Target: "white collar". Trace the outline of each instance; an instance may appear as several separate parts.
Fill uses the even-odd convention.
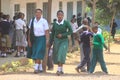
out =
[[[42,16],[39,20],[40,21],[37,21],[36,17],[35,16],[35,21],[38,22],[41,21],[42,20]]]
[[[3,21],[7,21],[5,18]]]
[[[59,23],[57,19],[56,23],[59,24],[57,25],[64,24],[64,19]]]

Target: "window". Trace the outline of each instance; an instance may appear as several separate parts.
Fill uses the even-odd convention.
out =
[[[67,5],[67,20],[70,21],[72,17],[73,13],[73,2],[68,2]]]
[[[80,13],[82,13],[82,1],[78,1],[77,4],[77,14]]]
[[[48,20],[48,2],[44,2],[43,5],[43,17]]]
[[[62,2],[60,0],[59,5],[59,10],[62,10]]]
[[[14,7],[14,15],[16,15],[19,11],[20,13],[20,4],[15,4]]]
[[[29,23],[32,17],[33,19],[34,16],[36,7],[36,3],[27,3],[27,23]]]

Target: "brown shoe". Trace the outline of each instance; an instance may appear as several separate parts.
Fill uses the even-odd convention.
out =
[[[61,73],[61,72],[57,71],[56,73],[59,77]]]
[[[40,72],[38,70],[34,70],[34,73],[37,74]]]
[[[78,72],[76,73],[80,73],[78,68],[75,68],[75,70]]]

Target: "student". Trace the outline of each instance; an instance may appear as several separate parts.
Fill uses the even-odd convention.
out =
[[[76,70],[79,74],[79,69],[82,69],[82,66],[83,68],[86,63],[87,65],[87,71],[89,71],[90,63],[90,55],[91,49],[90,45],[91,47],[90,42],[92,36],[93,38],[93,36],[92,32],[88,32],[88,30],[86,26],[85,26],[81,29],[83,29],[83,32],[81,34],[81,41],[83,45],[82,44],[84,57],[80,65],[78,66],[77,66]]]
[[[99,27],[98,28],[97,34],[102,34],[102,29],[100,27],[99,23],[97,22],[96,21],[94,25]],[[104,42],[104,45],[103,45],[106,51],[108,48]]]
[[[40,72],[41,74],[43,71],[42,62],[44,58],[45,54],[46,46],[47,48],[46,44],[47,46],[49,39],[48,41],[49,35],[49,29],[47,20],[42,17],[42,10],[40,9],[36,9],[35,12],[35,18],[31,19],[29,27],[28,38],[28,46],[29,46],[27,57],[33,59],[35,62],[34,69],[34,73],[36,74]],[[29,50],[30,48],[31,50],[30,52]]]
[[[1,30],[1,43],[2,51],[1,55],[2,57],[6,57],[7,56],[6,51],[7,53],[8,48],[11,48],[10,37],[9,36],[10,24],[7,20],[7,15],[3,15],[3,21],[0,22]]]
[[[78,30],[75,30],[76,33],[81,34],[83,32],[82,28],[84,27],[82,26],[87,26],[89,32],[88,20],[86,18],[82,21],[82,25],[78,28],[76,29]],[[82,62],[84,58],[83,48],[83,44],[82,41],[81,43],[79,39],[80,45],[80,61]],[[86,65],[85,66],[81,68],[81,72],[85,72],[87,70],[85,69]],[[81,62],[80,64],[77,66],[80,66]],[[80,37],[79,38],[80,40]]]
[[[77,16],[77,24],[79,28],[82,24],[81,22],[82,20],[81,13],[78,13]]]
[[[71,35],[72,45],[72,47],[71,54],[74,50],[75,44],[75,40],[79,41],[78,40],[78,36],[77,33],[74,32],[74,30],[75,32],[78,27],[77,22],[76,24],[76,19],[72,18],[71,20],[71,24],[70,22],[73,32]]]
[[[65,64],[66,56],[68,49],[68,35],[71,35],[72,33],[72,29],[68,21],[67,21],[63,19],[64,15],[63,11],[62,10],[58,10],[60,11],[57,11],[57,18],[58,18],[56,22],[53,23],[52,34],[51,32],[52,37],[51,35],[50,45],[54,40],[53,49],[53,58],[54,64],[57,64],[58,66],[57,75],[60,75],[64,73],[63,70],[63,64]]]
[[[25,48],[26,46],[26,38],[24,32],[23,31],[25,26],[26,28],[26,24],[24,20],[23,21],[24,17],[24,14],[20,12],[18,15],[18,19],[16,20],[15,21],[16,35],[16,40],[17,52],[15,56],[16,57],[20,57],[20,53],[23,47],[24,51],[24,57],[26,54]]]
[[[113,39],[113,41],[116,33],[117,22],[116,24],[115,19],[113,19],[113,25],[111,29],[111,35]]]
[[[93,46],[92,53],[92,57],[90,66],[89,73],[93,73],[97,62],[99,62],[101,66],[103,72],[105,72],[107,74],[108,73],[104,59],[103,54],[103,50],[104,40],[102,35],[101,34],[97,34],[98,30],[98,27],[96,26],[95,25],[92,29],[94,33],[93,40],[93,44],[92,42]]]

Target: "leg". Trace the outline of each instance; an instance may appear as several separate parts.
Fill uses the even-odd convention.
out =
[[[105,62],[104,63],[103,52],[102,50],[100,51],[99,52],[99,56],[97,57],[100,64],[101,68],[103,72],[108,73]]]
[[[80,57],[81,60],[79,61],[81,61],[79,65],[79,67],[84,58],[83,47],[83,43],[81,43],[80,46],[80,53],[81,59]],[[86,68],[86,65],[81,68],[81,72],[85,72],[86,71],[85,66]]]
[[[90,67],[89,72],[92,73],[93,73],[97,62],[96,52],[97,51],[93,50],[92,59],[90,65]]]
[[[64,74],[63,69],[63,64],[59,62],[58,65],[57,75],[59,76],[60,74]]]
[[[40,72],[43,72],[42,63],[42,61],[38,59],[36,59],[35,62],[34,71],[35,69],[34,73],[38,73],[40,69]]]
[[[75,46],[74,36],[75,35],[71,34],[72,46],[72,47],[71,53],[74,52],[74,44]]]
[[[90,55],[89,57],[90,53],[90,47],[83,47],[84,58],[81,63],[76,69],[76,70],[78,73],[80,68],[81,70],[86,64],[87,62],[87,70],[89,70],[90,60]]]
[[[90,52],[90,47],[83,47],[84,57],[83,61],[82,61],[80,66],[77,68],[81,68],[87,63],[88,63],[87,66],[87,68],[89,68],[90,62],[90,56],[89,58]]]

